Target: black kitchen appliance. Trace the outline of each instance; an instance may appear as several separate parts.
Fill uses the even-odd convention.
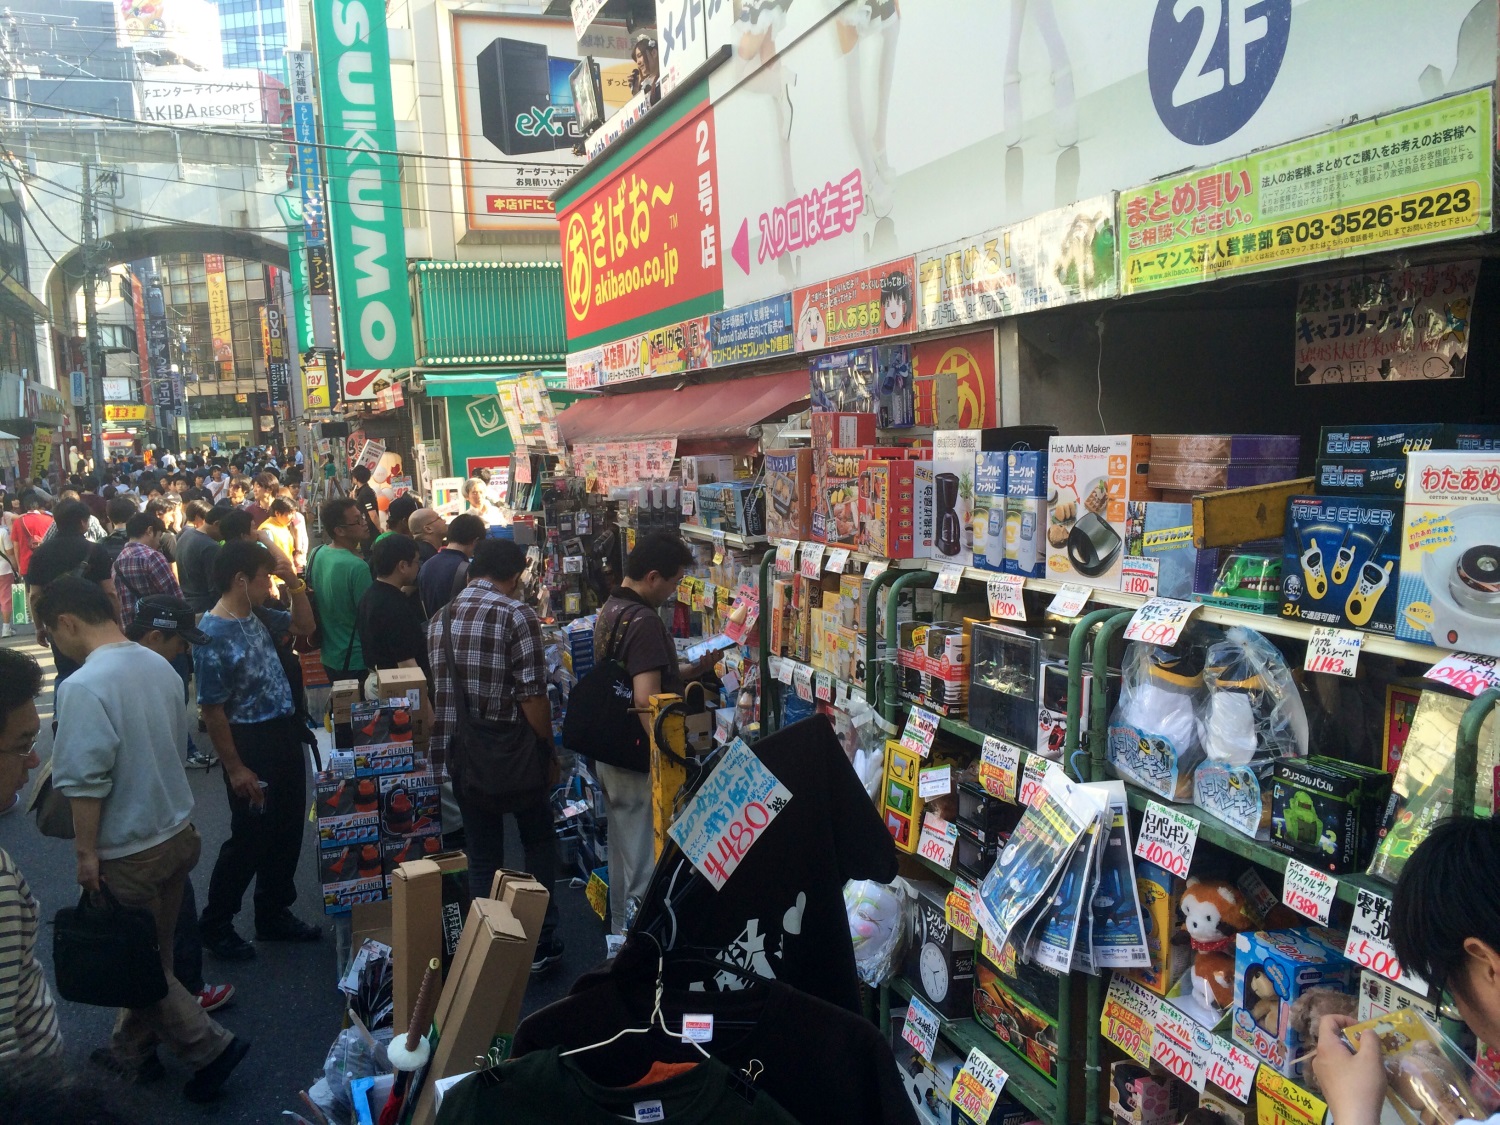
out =
[[[934,541],[937,548],[943,555],[952,556],[958,554],[962,543],[962,528],[957,512],[957,505],[959,493],[959,480],[957,475],[952,473],[938,473],[935,478],[936,529]]]

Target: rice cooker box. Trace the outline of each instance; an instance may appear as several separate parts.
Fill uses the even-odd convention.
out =
[[[1046,577],[1106,589],[1119,589],[1126,530],[1127,501],[1159,500],[1160,492],[1148,484],[1151,438],[1147,435],[1084,436],[1051,437],[1048,452],[1048,515],[1046,531]]]
[[[1500,452],[1462,451],[1415,453],[1408,458],[1405,514],[1400,545],[1401,561],[1396,633],[1400,638],[1468,652],[1500,656]]]
[[[1402,502],[1375,496],[1292,496],[1287,502],[1282,566],[1281,613],[1284,618],[1320,625],[1392,633],[1396,629]]]

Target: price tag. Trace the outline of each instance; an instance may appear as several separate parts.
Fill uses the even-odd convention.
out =
[[[865,580],[872,580],[878,577],[886,571],[889,567],[889,560],[877,559],[879,560],[871,560],[866,566],[863,576]]]
[[[962,879],[955,879],[953,888],[945,898],[945,919],[950,926],[972,940],[978,937],[978,924],[973,911],[973,900],[976,890]]]
[[[1153,597],[1135,612],[1125,631],[1125,639],[1166,647],[1175,646],[1191,616],[1200,608],[1199,604],[1166,598]]]
[[[1278,1125],[1321,1125],[1328,1120],[1327,1104],[1268,1065],[1263,1063],[1256,1071],[1255,1087],[1259,1094],[1256,1108],[1274,1106],[1274,1119]]]
[[[1083,586],[1069,584],[1063,586],[1047,606],[1048,613],[1070,618],[1079,616],[1089,599],[1090,591]]]
[[[789,659],[783,658],[781,662],[780,668],[776,670],[776,677],[778,681],[784,685],[790,685],[793,683],[796,666],[796,662]]]
[[[1048,760],[1034,754],[1028,756],[1020,777],[1018,797],[1019,803],[1027,807],[1040,803],[1043,795],[1048,767],[1052,764]]]
[[[1359,888],[1344,952],[1345,957],[1406,988],[1426,997],[1429,990],[1427,983],[1413,973],[1403,970],[1389,941],[1390,899],[1364,888]]]
[[[1306,648],[1304,667],[1305,671],[1337,675],[1354,679],[1362,644],[1362,634],[1356,631],[1319,626],[1313,629]]]
[[[913,706],[910,710],[906,726],[900,738],[901,745],[914,752],[924,759],[929,755],[940,721],[939,716],[922,708]]]
[[[1333,876],[1294,859],[1289,859],[1285,874],[1282,900],[1285,905],[1323,925],[1327,925],[1331,906],[1337,892],[1338,880]]]
[[[846,566],[851,553],[849,549],[840,547],[828,551],[826,559],[823,565],[825,571],[842,574]]]
[[[774,567],[775,571],[778,575],[789,576],[795,572],[798,542],[790,540],[782,540],[777,543]]]
[[[979,770],[979,779],[982,786],[989,794],[1003,800],[1014,801],[1016,797],[1021,749],[991,736],[985,736]]]
[[[740,739],[736,738],[667,831],[688,858],[716,890],[721,888],[761,835],[793,796]]]
[[[1026,622],[1026,612],[1023,595],[1024,581],[1021,577],[1013,575],[1003,575],[987,579],[987,592],[990,615],[993,619]]]
[[[1257,1058],[1219,1036],[1213,1036],[1211,1052],[1207,1074],[1207,1080],[1241,1103],[1248,1103],[1252,1091],[1258,1063]]]
[[[1500,685],[1500,662],[1494,657],[1458,652],[1453,652],[1431,667],[1424,675],[1435,682],[1446,685],[1471,696],[1477,696],[1489,689]]]
[[[832,702],[834,694],[834,678],[828,674],[819,672],[815,675],[814,684],[814,692],[817,699],[824,702]]]
[[[1150,801],[1144,811],[1140,831],[1136,843],[1135,854],[1179,877],[1187,877],[1200,825],[1199,821],[1175,809]]]
[[[804,542],[801,548],[800,572],[802,577],[816,581],[820,579],[821,575],[822,562],[826,547],[820,543]]]
[[[1162,1004],[1153,1037],[1151,1058],[1175,1076],[1199,1092],[1203,1091],[1212,1051],[1212,1035],[1191,1017],[1185,1015],[1172,1004]]]
[[[1117,1045],[1141,1065],[1148,1065],[1152,1054],[1152,1040],[1162,1002],[1134,981],[1116,973],[1112,977],[1101,1016],[1101,1033],[1105,1039]]]
[[[946,796],[952,792],[952,765],[943,766],[924,768],[919,771],[919,796],[925,800]]]
[[[1121,561],[1121,592],[1153,598],[1157,595],[1160,559],[1137,556],[1127,556]]]
[[[939,593],[955,594],[958,592],[963,575],[963,567],[959,564],[943,564],[940,568],[935,588]]]
[[[812,685],[814,670],[808,665],[797,664],[795,667],[794,678],[795,689],[797,696],[805,701],[812,701],[814,697]]]
[[[926,1060],[930,1062],[940,1028],[940,1017],[918,997],[913,994],[909,1004],[902,1031],[902,1039],[911,1046]]]
[[[717,602],[720,589],[714,584],[704,582],[699,601],[701,608],[712,611]]]
[[[993,1111],[1008,1077],[1007,1073],[978,1049],[974,1048],[957,1074],[950,1092],[950,1102],[979,1125],[985,1125]]]
[[[713,536],[714,553],[713,560],[715,565],[721,564],[726,556],[727,552],[725,537],[724,532],[715,532]]]
[[[918,845],[918,854],[945,869],[951,868],[954,852],[956,848],[957,826],[931,813],[925,813]]]
[[[685,1014],[683,1018],[682,1033],[681,1037],[683,1042],[691,1042],[704,1043],[712,1041],[714,1018],[712,1014]]]

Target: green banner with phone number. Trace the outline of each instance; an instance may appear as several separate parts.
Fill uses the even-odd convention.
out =
[[[1209,168],[1180,173],[1119,194],[1121,294],[1144,292],[1392,247],[1478,235],[1491,231],[1491,162],[1495,147],[1491,88],[1485,87],[1231,160]]]

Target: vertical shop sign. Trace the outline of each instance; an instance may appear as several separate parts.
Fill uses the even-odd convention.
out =
[[[410,366],[414,361],[412,322],[407,289],[405,247],[393,106],[389,83],[390,61],[384,4],[369,0],[331,0],[313,5],[317,37],[321,105],[328,164],[327,182],[329,242],[339,296],[340,340],[347,365],[363,369]]]
[[[312,52],[288,51],[285,56],[288,81],[292,102],[294,135],[296,142],[295,156],[300,196],[304,239],[307,246],[325,245],[326,233],[321,164],[317,147],[314,77],[314,58]]]
[[[180,384],[171,371],[169,333],[160,275],[150,268],[148,262],[141,262],[144,273],[143,290],[145,313],[146,351],[149,363],[143,370],[142,381],[151,383],[158,387],[170,388],[173,400],[182,402],[182,413],[187,414],[187,403]],[[197,374],[190,371],[189,378]]]
[[[1465,376],[1470,326],[1479,262],[1463,261],[1304,282],[1298,290],[1294,376],[1296,385],[1460,379]]]
[[[155,405],[159,400],[163,406],[170,408],[172,402],[169,388],[155,386],[150,374],[150,363],[147,341],[144,279],[150,266],[150,259],[131,261],[130,268],[131,297],[137,341],[142,402]],[[75,405],[82,405],[82,399],[75,393]]]
[[[232,327],[224,256],[220,254],[206,254],[204,258],[212,345],[214,359],[221,375],[233,375],[235,366],[232,337]]]
[[[269,391],[273,409],[289,402],[288,357],[285,318],[280,306],[268,304],[261,309]]]

